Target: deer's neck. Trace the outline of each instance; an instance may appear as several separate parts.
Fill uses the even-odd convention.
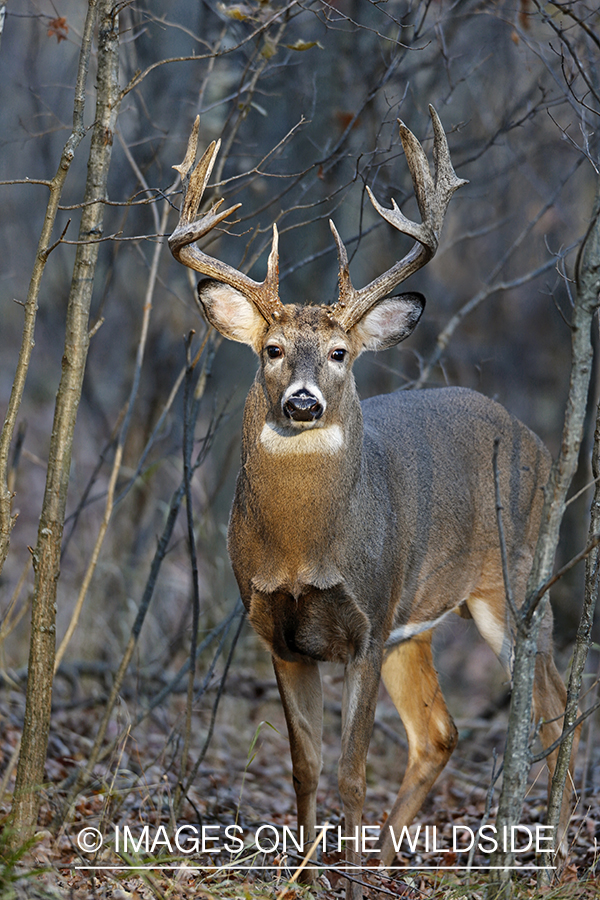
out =
[[[279,429],[268,419],[264,397],[259,386],[254,385],[248,397],[244,417],[242,460],[230,530],[231,555],[243,555],[251,572],[254,588],[269,592],[282,588],[296,593],[308,584],[324,588],[340,582],[343,562],[341,547],[337,548],[336,533],[343,531],[336,525],[343,522],[350,509],[360,476],[362,444],[362,413],[357,399],[342,424],[333,424],[292,435]]]

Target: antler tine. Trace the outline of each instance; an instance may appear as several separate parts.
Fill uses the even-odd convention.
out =
[[[356,292],[352,285],[349,273],[349,265],[347,252],[333,221],[329,219],[329,225],[335,240],[337,248],[339,267],[338,283],[339,287],[339,297],[335,309],[345,307],[348,302],[352,300]]]
[[[278,293],[278,232],[274,224],[272,245],[268,260],[267,273],[264,282],[256,282],[243,273],[229,265],[204,253],[195,245],[197,241],[239,208],[241,203],[220,211],[224,199],[218,200],[209,211],[198,217],[198,210],[220,147],[220,141],[211,143],[188,178],[188,173],[194,162],[196,155],[200,117],[197,117],[190,136],[185,157],[181,165],[173,167],[181,174],[185,194],[178,225],[168,240],[169,246],[175,259],[197,272],[229,285],[243,293],[255,306],[267,322],[279,317],[283,308]]]
[[[409,168],[422,221],[418,223],[411,221],[402,213],[392,198],[392,210],[382,207],[367,186],[367,192],[372,203],[379,215],[401,232],[415,239],[416,243],[406,256],[388,270],[362,289],[356,290],[351,283],[346,250],[334,226],[330,223],[337,244],[339,263],[339,298],[333,309],[333,313],[340,324],[348,331],[373,305],[428,262],[437,250],[446,209],[454,192],[468,181],[457,177],[452,165],[445,133],[438,114],[430,104],[429,110],[432,121],[434,136],[433,154],[436,177],[432,177],[427,157],[420,143],[404,123],[399,122],[400,136]]]

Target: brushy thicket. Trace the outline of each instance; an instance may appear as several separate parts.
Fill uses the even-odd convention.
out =
[[[237,592],[227,557],[225,531],[238,459],[241,407],[256,364],[248,349],[210,337],[187,386],[202,402],[184,404],[186,339],[193,358],[207,334],[197,310],[191,275],[172,260],[165,239],[175,226],[181,194],[172,166],[182,162],[192,121],[200,113],[201,145],[223,139],[212,194],[243,205],[232,228],[211,238],[210,251],[262,280],[273,221],[279,226],[281,299],[329,304],[336,296],[337,261],[328,221],[332,217],[349,250],[354,284],[363,285],[405,253],[409,244],[375,215],[364,188],[368,184],[384,206],[393,198],[410,218],[419,216],[398,135],[399,117],[431,151],[428,104],[434,104],[447,132],[456,172],[469,180],[450,205],[440,249],[433,261],[408,284],[428,297],[424,318],[408,344],[360,360],[356,373],[361,396],[405,388],[459,383],[495,397],[539,434],[556,454],[568,384],[573,265],[591,213],[597,163],[598,13],[585,1],[545,7],[532,0],[519,3],[338,0],[155,3],[144,0],[121,8],[120,84],[128,88],[118,116],[90,325],[93,331],[75,435],[57,606],[57,643],[67,632],[103,518],[119,430],[129,418],[110,519],[78,621],[57,675],[42,817],[46,828],[61,809],[75,769],[85,762],[144,593],[152,586],[152,599],[108,729],[92,788],[81,798],[60,841],[41,840],[41,862],[76,865],[73,837],[82,821],[112,828],[117,821],[169,821],[178,785],[197,769],[182,815],[186,821],[294,822],[285,727],[266,654],[247,628],[235,646]],[[0,165],[3,259],[0,287],[0,406],[7,406],[21,342],[23,308],[48,195],[42,181],[53,177],[71,124],[74,88],[86,3],[9,2],[0,51]],[[36,542],[89,144],[83,139],[68,174],[40,292],[34,349],[11,459],[12,512],[18,516],[0,581],[2,813],[9,811],[23,709],[33,575],[30,549]],[[469,743],[434,803],[467,808],[453,779],[464,764],[476,770],[472,819],[483,811],[492,748],[503,744],[480,727],[506,694],[502,673],[466,625],[456,624],[439,639],[441,675]],[[199,647],[190,744],[186,749],[186,683],[194,587],[183,504],[156,573],[151,568],[173,499],[182,482],[184,428],[193,430],[192,459],[198,463],[191,485],[198,569]],[[384,703],[371,757],[369,821],[377,822],[399,783],[395,724]],[[554,590],[558,646],[566,663],[580,607],[582,575],[576,571]],[[339,729],[339,676],[328,675],[329,747],[321,802],[332,817],[340,813],[335,784],[335,735]],[[586,541],[589,489],[568,508],[560,554],[568,560]],[[594,864],[593,811],[577,813],[580,875]],[[597,760],[591,731],[584,744],[580,767],[593,797]],[[573,494],[589,483],[593,413]],[[87,88],[86,127],[94,125],[94,54]],[[229,886],[193,883],[197,896],[225,896]],[[409,883],[405,889],[443,897],[439,883]],[[174,886],[135,884],[118,889],[162,894]],[[87,873],[71,883],[71,891],[93,891]],[[20,860],[5,864],[7,892]]]

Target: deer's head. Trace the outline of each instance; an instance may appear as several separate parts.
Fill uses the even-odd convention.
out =
[[[386,349],[405,339],[416,326],[424,306],[424,298],[417,293],[389,296],[403,280],[427,263],[436,251],[446,208],[454,191],[465,182],[454,173],[443,128],[435,110],[430,107],[434,133],[435,178],[431,174],[427,159],[419,142],[402,122],[400,132],[423,222],[415,223],[406,218],[393,200],[392,210],[382,208],[368,188],[369,197],[378,213],[398,230],[417,240],[407,255],[365,287],[356,290],[350,279],[347,252],[332,221],[330,225],[337,245],[339,265],[339,297],[333,307],[284,305],[278,295],[278,233],[275,225],[265,281],[257,283],[243,273],[201,251],[194,243],[237,209],[240,204],[221,211],[222,199],[200,218],[196,215],[220,145],[213,141],[189,178],[179,224],[169,240],[174,257],[207,277],[199,285],[199,298],[209,322],[225,337],[250,345],[260,359],[259,379],[263,383],[268,401],[268,420],[276,429],[294,432],[334,425],[337,412],[344,407],[344,394],[354,394],[354,383],[350,374],[354,362],[362,351]],[[196,155],[199,123],[197,118],[189,141],[186,157],[179,170],[185,182]]]
[[[271,424],[279,429],[295,431],[324,427],[335,423],[349,396],[354,394],[354,383],[350,375],[354,361],[365,350],[377,350],[392,346],[406,338],[416,326],[425,302],[421,294],[409,294],[383,299],[371,307],[357,322],[346,328],[337,320],[335,307],[286,305],[280,304],[269,322],[248,298],[235,288],[212,280],[206,280],[199,283],[199,298],[208,320],[225,337],[248,344],[260,359],[259,379],[263,385],[268,402],[268,416]]]

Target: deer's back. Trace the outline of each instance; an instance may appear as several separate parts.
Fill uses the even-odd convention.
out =
[[[365,427],[365,461],[375,480],[385,479],[391,493],[391,506],[397,513],[394,554],[397,560],[395,594],[400,600],[395,624],[417,617],[425,621],[435,607],[439,610],[440,595],[445,596],[444,608],[455,608],[474,594],[502,590],[493,460],[495,443],[498,439],[498,465],[503,521],[509,565],[514,577],[523,587],[539,529],[544,489],[550,466],[550,455],[540,439],[499,404],[473,391],[454,387],[412,392],[401,391],[368,399],[362,405]]]

